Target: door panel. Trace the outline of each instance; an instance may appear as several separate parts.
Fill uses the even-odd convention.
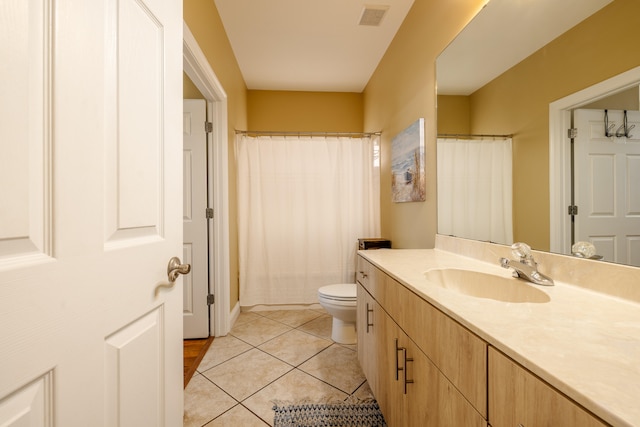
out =
[[[109,0],[105,2],[79,2],[72,0],[3,0],[0,16],[0,95],[0,152],[11,154],[0,172],[0,189],[12,206],[0,206],[0,422],[21,423],[27,406],[34,417],[33,425],[94,426],[102,425],[171,426],[182,423],[182,278],[169,284],[166,271],[169,258],[182,255],[181,169],[182,3],[178,0]]]
[[[0,210],[0,266],[22,261],[30,262],[37,258],[46,258],[50,253],[49,241],[50,229],[50,176],[49,159],[51,138],[49,118],[51,113],[50,98],[51,71],[48,61],[51,55],[50,30],[44,24],[51,18],[48,1],[21,1],[3,2],[3,11],[0,15],[0,54],[3,59],[0,71],[3,81],[0,85],[0,138],[4,161],[0,171],[0,183],[12,183],[2,187],[2,206]]]
[[[117,125],[109,135],[112,140],[107,167],[107,195],[107,242],[119,242],[144,237],[162,237],[162,222],[163,215],[161,202],[164,196],[161,180],[164,175],[162,152],[165,135],[162,122],[162,104],[165,84],[162,69],[163,42],[161,25],[156,16],[143,4],[134,0],[123,0],[112,4],[116,9],[111,11],[116,19],[109,23],[114,27],[107,29],[117,34],[117,49],[110,53],[116,57],[106,83],[116,88],[110,94],[114,97],[107,100],[113,110],[112,119]]]
[[[140,318],[105,339],[106,379],[106,418],[108,426],[119,426],[162,425],[162,403],[161,385],[159,381],[162,376],[162,368],[160,364],[162,353],[162,324],[164,317],[161,307]],[[143,412],[138,410],[139,405],[148,409]]]
[[[53,405],[52,398],[52,371],[46,374],[0,401],[0,425],[7,427],[20,427],[24,426],[35,427],[49,427],[53,426],[53,422],[52,409]]]

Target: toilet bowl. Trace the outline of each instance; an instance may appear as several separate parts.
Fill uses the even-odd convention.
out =
[[[333,317],[332,326],[332,333],[331,337],[333,341],[343,344],[356,344],[356,284],[334,284],[321,287],[318,290],[318,297],[320,305]]]

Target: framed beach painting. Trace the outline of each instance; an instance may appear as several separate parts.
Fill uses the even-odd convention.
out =
[[[392,162],[391,166],[392,178],[392,196],[394,202],[413,202],[426,201],[425,160],[424,118],[420,118],[392,139]]]

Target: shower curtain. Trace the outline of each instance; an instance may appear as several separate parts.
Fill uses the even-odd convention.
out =
[[[441,234],[506,244],[513,244],[512,205],[512,139],[486,140],[467,140],[438,138],[437,146],[438,232]]]
[[[317,288],[334,283],[354,283],[357,245],[357,238],[378,237],[380,232],[378,143],[377,138],[327,137],[255,136],[239,135],[236,146],[237,166],[240,306],[300,304],[317,303]]]

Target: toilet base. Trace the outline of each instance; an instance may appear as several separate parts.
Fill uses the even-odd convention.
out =
[[[357,344],[357,339],[356,326],[355,322],[346,322],[335,317],[333,317],[332,328],[332,332],[331,336],[332,340],[340,344]]]

